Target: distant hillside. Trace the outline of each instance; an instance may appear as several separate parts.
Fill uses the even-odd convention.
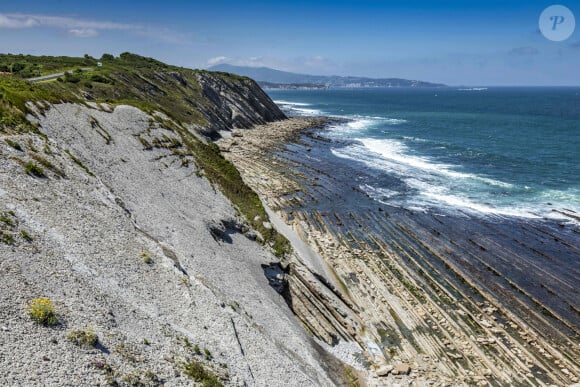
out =
[[[346,76],[326,76],[302,74],[287,72],[264,67],[251,67],[237,66],[226,64],[221,64],[211,67],[207,70],[232,73],[252,78],[260,83],[279,84],[303,84],[318,85],[332,88],[351,87],[357,88],[358,87],[443,87],[446,85],[415,80],[411,80],[396,78],[382,78],[378,79],[362,77]]]

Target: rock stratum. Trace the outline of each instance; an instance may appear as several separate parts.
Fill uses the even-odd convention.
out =
[[[366,384],[370,386],[472,386],[577,386],[579,379],[577,274],[570,265],[578,256],[578,228],[576,224],[545,220],[525,221],[500,217],[454,217],[447,214],[420,212],[376,202],[359,189],[353,177],[363,172],[329,156],[335,143],[325,135],[324,118],[293,117],[288,120],[259,126],[247,131],[234,131],[233,136],[217,142],[227,158],[233,161],[246,181],[279,216],[278,230],[291,229],[320,256],[330,269],[312,266],[314,271],[322,274],[341,291],[321,293],[318,298],[301,296],[301,270],[290,266],[289,287],[293,310],[312,334],[332,344],[337,356],[360,370]],[[302,305],[305,298],[314,305]],[[289,235],[295,247],[301,246]]]
[[[220,131],[248,127],[286,117],[251,79],[223,74],[177,68],[131,54],[123,54],[120,58],[104,57],[102,68],[72,75],[77,78],[30,84],[11,75],[0,79],[0,241],[0,384],[4,386],[117,385],[215,386],[344,385],[347,369],[321,347],[325,344],[308,335],[272,284],[287,279],[279,257],[302,274],[295,279],[303,285],[306,297],[324,282],[296,260],[285,239],[274,230],[256,195],[243,182],[236,171],[206,139],[220,137]],[[33,310],[35,299],[48,303],[46,314]],[[45,56],[38,61],[51,62]]]

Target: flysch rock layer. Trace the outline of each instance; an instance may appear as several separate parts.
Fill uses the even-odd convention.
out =
[[[50,107],[38,120],[41,132],[48,136],[47,143],[37,136],[11,136],[27,146],[23,153],[0,141],[0,212],[12,214],[15,243],[0,245],[0,384],[7,386],[105,385],[113,380],[126,385],[138,382],[172,386],[193,384],[182,372],[181,363],[199,358],[230,386],[328,386],[342,383],[328,375],[338,375],[336,363],[322,355],[320,349],[297,322],[283,299],[269,284],[261,266],[278,260],[256,243],[234,229],[226,240],[215,240],[210,231],[211,226],[240,222],[234,209],[225,197],[197,172],[193,163],[186,165],[166,148],[145,149],[137,136],[150,139],[175,136],[142,111],[128,106],[100,110],[74,104],[61,104]],[[25,307],[36,297],[47,297],[55,302],[60,324],[51,328],[37,324],[29,318]],[[54,171],[46,170],[47,178],[37,178],[24,173],[20,160],[27,159],[26,150],[44,147],[50,148],[45,157],[66,177],[59,177]],[[66,339],[70,332],[88,327],[97,334],[99,343],[96,347],[76,346]],[[196,346],[211,353],[205,360],[193,350]],[[28,241],[19,235],[18,230],[25,230],[33,240]],[[79,161],[75,163],[66,150]]]

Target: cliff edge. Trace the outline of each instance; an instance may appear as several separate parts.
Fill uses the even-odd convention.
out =
[[[151,59],[127,53],[118,58],[104,56],[100,66],[91,58],[24,57],[18,60],[71,67],[84,60],[91,70],[79,70],[52,81],[30,84],[14,75],[0,78],[0,348],[1,385],[189,385],[195,382],[207,386],[232,385],[342,385],[343,365],[327,356],[299,325],[283,299],[270,285],[262,269],[289,253],[289,243],[273,229],[256,194],[243,183],[238,172],[208,140],[223,131],[286,118],[254,81],[233,75],[177,68]]]

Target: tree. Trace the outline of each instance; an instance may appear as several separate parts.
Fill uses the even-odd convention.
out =
[[[16,73],[22,71],[26,66],[25,64],[16,62],[17,63],[13,63],[11,67],[12,72]]]
[[[112,61],[114,60],[114,56],[110,54],[106,53],[104,53],[101,58],[101,61]]]

